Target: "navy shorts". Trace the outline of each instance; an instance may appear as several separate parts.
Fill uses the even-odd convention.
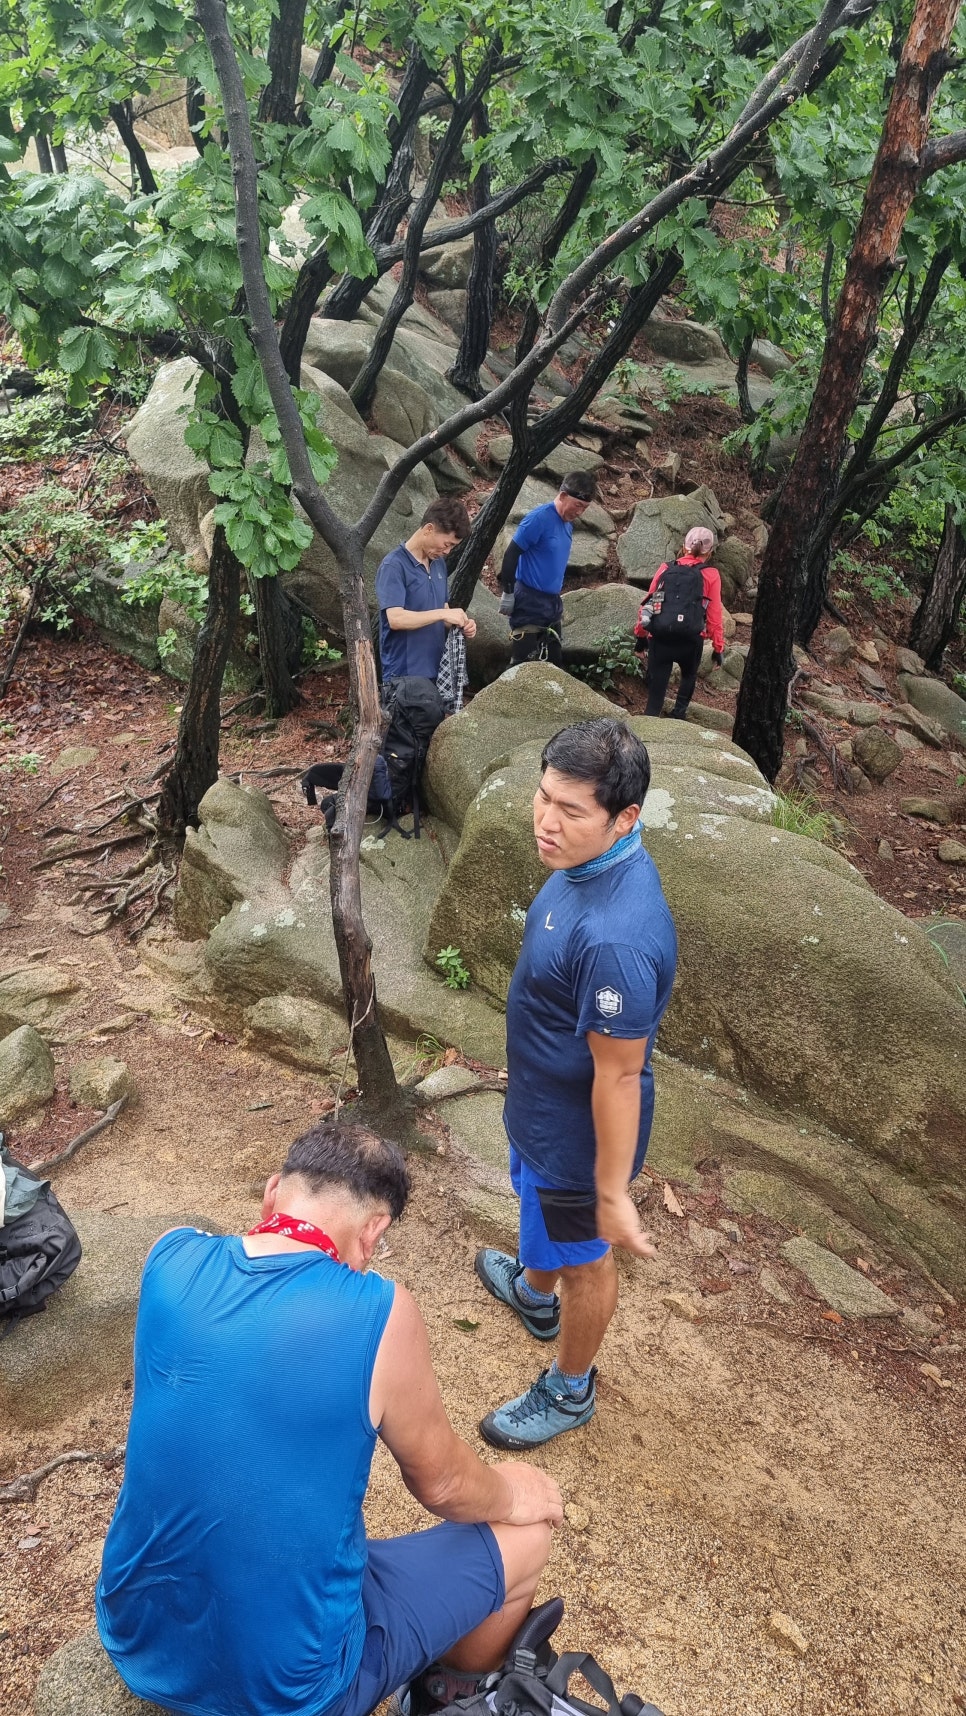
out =
[[[445,1522],[430,1529],[393,1539],[368,1541],[368,1564],[361,1591],[367,1629],[357,1675],[340,1699],[327,1708],[324,1716],[368,1716],[383,1699],[430,1665],[505,1603],[505,1584],[502,1557],[494,1534],[488,1525]]]
[[[539,1271],[550,1271],[597,1261],[608,1253],[609,1244],[598,1237],[596,1221],[596,1196],[594,1190],[575,1190],[542,1184],[536,1173],[510,1144],[510,1173],[513,1186],[520,1200],[519,1260],[527,1267]]]

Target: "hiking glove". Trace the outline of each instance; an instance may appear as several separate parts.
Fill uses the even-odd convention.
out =
[[[723,653],[713,650],[711,659],[714,667],[720,668],[723,664]]]
[[[508,617],[513,612],[515,597],[513,591],[509,592],[504,592],[499,603],[499,610],[500,614]]]

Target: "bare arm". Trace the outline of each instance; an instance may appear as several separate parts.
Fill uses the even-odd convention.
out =
[[[591,1098],[596,1144],[597,1223],[600,1237],[635,1254],[653,1259],[657,1251],[641,1227],[637,1212],[628,1190],[638,1139],[640,1119],[640,1080],[648,1039],[623,1039],[588,1031],[587,1042],[595,1064]]]
[[[488,1467],[454,1431],[447,1418],[433,1370],[425,1324],[410,1292],[396,1283],[394,1302],[375,1363],[370,1398],[370,1415],[398,1465],[407,1488],[426,1509],[441,1518],[458,1522],[524,1525],[544,1521],[559,1525],[563,1516],[559,1487],[551,1476],[520,1461]]]

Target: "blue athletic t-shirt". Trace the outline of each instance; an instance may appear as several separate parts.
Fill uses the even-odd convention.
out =
[[[394,1286],[372,1273],[359,1273],[317,1251],[248,1257],[241,1240],[181,1228],[163,1237],[149,1255],[143,1276],[134,1345],[134,1394],[123,1485],[106,1539],[95,1603],[99,1636],[126,1684],[138,1697],[193,1716],[318,1716],[343,1694],[357,1672],[365,1636],[361,1589],[367,1554],[362,1509],[376,1434],[367,1410],[373,1365],[393,1300]]]
[[[448,592],[446,561],[441,557],[433,560],[428,569],[401,543],[383,559],[376,573],[375,594],[380,613],[380,652],[384,682],[398,677],[417,676],[435,680],[438,674],[445,643],[446,624],[441,620],[411,631],[393,631],[386,620],[386,609],[396,607],[418,612],[425,612],[446,606]]]
[[[572,545],[573,524],[562,520],[553,501],[532,509],[514,531],[513,540],[521,550],[515,574],[516,580],[534,589],[556,595],[561,591]]]
[[[579,1190],[593,1189],[596,1145],[591,1106],[594,1067],[587,1032],[649,1040],[641,1080],[641,1117],[634,1173],[643,1165],[653,1114],[653,1079],[650,1063],[656,1032],[671,995],[677,956],[676,933],[654,864],[642,845],[640,853],[585,880],[572,880],[566,870],[553,872],[528,910],[521,952],[510,985],[507,1004],[507,1050],[508,1084],[503,1120],[510,1141],[522,1158],[548,1183]]]

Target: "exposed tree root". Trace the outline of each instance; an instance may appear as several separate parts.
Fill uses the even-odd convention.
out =
[[[0,1503],[18,1503],[32,1501],[41,1483],[55,1471],[67,1464],[102,1462],[108,1467],[118,1464],[125,1453],[125,1444],[120,1444],[105,1452],[95,1451],[72,1450],[58,1455],[44,1465],[31,1472],[19,1476],[0,1488]]]
[[[41,1170],[45,1173],[69,1160],[84,1144],[112,1125],[128,1100],[126,1093],[106,1110],[101,1119],[76,1137],[61,1151],[52,1157],[44,1159],[36,1159],[28,1165],[31,1172]]]

